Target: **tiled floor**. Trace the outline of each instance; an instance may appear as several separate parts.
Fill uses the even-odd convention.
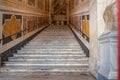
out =
[[[77,74],[61,74],[53,75],[55,74],[51,75],[47,74],[35,73],[1,73],[0,76],[0,80],[97,80],[95,79],[90,75],[88,74],[81,74],[83,75]]]

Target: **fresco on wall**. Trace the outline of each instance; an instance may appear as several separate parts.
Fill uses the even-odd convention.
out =
[[[82,16],[74,16],[70,17],[70,24],[73,25],[73,26],[76,30],[77,31],[81,32],[79,33],[82,34],[83,38],[85,38],[88,42],[89,40],[89,15],[84,15]]]
[[[13,0],[15,1],[22,2],[22,0]]]
[[[27,28],[28,30],[27,25],[27,16],[23,16],[23,34],[24,36],[27,32]]]
[[[71,11],[74,7],[74,0],[71,0],[69,1],[70,5],[70,9]]]
[[[38,8],[40,9],[44,9],[44,0],[38,0]]]
[[[38,27],[44,26],[48,24],[49,24],[49,17],[37,17],[37,23]]]
[[[41,16],[40,18],[41,22],[40,20],[40,25],[43,26],[43,18]]]
[[[49,11],[49,0],[45,0],[45,10],[48,11]]]
[[[21,32],[19,31],[21,31],[22,17],[21,15],[13,15],[9,14],[11,15],[7,14],[3,14],[3,37],[4,41],[3,39],[3,44],[5,44],[15,39],[16,39],[21,36]],[[12,36],[11,37],[11,35],[12,35]]]
[[[80,0],[75,0],[75,6],[77,6],[78,5]]]
[[[41,22],[40,24],[41,20],[41,17],[37,17],[37,26],[38,28],[41,27]]]
[[[33,16],[29,16],[27,22],[28,32],[30,32],[36,29],[37,27],[37,17]]]
[[[28,4],[31,6],[35,6],[35,0],[28,0]]]
[[[67,9],[66,10],[67,4],[67,0],[53,0],[53,5],[55,5],[54,8],[54,14],[57,15],[66,15]]]
[[[87,37],[89,37],[89,15],[84,15],[82,18],[82,30],[83,34]]]
[[[81,17],[80,16],[76,16],[75,19],[76,23],[74,23],[78,26],[76,26],[77,30],[81,32]]]

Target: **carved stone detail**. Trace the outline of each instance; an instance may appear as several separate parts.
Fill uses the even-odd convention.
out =
[[[106,7],[103,17],[105,22],[105,29],[104,33],[111,32],[112,31],[116,31],[117,27],[117,11],[116,2],[113,3]]]

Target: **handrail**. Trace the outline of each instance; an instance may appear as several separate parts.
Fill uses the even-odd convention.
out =
[[[78,26],[73,25],[75,24],[70,23],[72,26],[76,27]],[[81,29],[80,32],[81,33],[82,33]]]
[[[89,43],[89,37],[80,30],[80,33],[82,33],[82,37],[84,35],[88,38],[86,39]],[[76,27],[74,24],[70,23],[72,26]]]

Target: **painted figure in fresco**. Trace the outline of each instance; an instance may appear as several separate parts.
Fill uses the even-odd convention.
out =
[[[54,14],[58,14],[60,15],[63,14],[61,15],[66,15],[66,10],[67,12],[66,8],[67,4],[66,0],[54,0],[54,4],[56,4],[54,7]]]
[[[82,31],[88,38],[89,36],[89,19],[88,21],[87,16],[84,16],[84,19],[82,23],[83,23],[82,27]]]
[[[28,4],[32,6],[35,6],[35,0],[28,0]]]
[[[3,28],[3,34],[5,37],[11,36],[11,39],[16,39],[17,38],[17,34],[15,34],[21,31],[21,23],[19,19],[16,19],[16,16],[12,15],[10,20],[5,21],[5,23]],[[12,36],[11,35],[12,35]]]
[[[107,7],[105,10],[103,18],[104,18],[105,24],[106,25],[105,28],[104,34],[105,33],[113,31],[116,31],[117,27],[117,13],[116,0],[115,2],[111,4],[108,6]]]

